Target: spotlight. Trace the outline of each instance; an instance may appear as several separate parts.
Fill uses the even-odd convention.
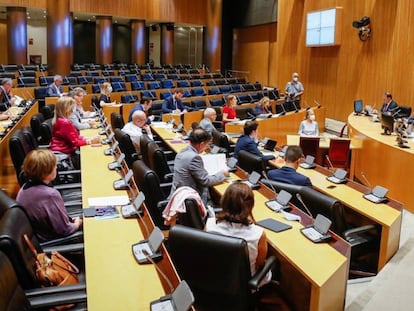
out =
[[[359,29],[359,30],[358,34],[361,41],[365,41],[370,37],[372,32],[371,30],[370,19],[368,16],[364,16],[359,20],[353,21],[352,26],[355,28]]]

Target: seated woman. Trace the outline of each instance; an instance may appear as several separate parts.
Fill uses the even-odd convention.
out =
[[[303,120],[300,124],[299,130],[298,132],[300,136],[319,136],[319,131],[318,124],[315,120],[315,114],[313,110],[309,109],[306,113],[305,120]]]
[[[56,103],[54,117],[52,121],[52,136],[50,148],[53,151],[59,152],[73,156],[80,146],[98,143],[100,142],[100,136],[98,135],[92,138],[88,139],[80,135],[72,123],[69,118],[73,111],[75,106],[75,102],[73,98],[64,96],[65,97],[60,97]],[[75,164],[77,160],[75,156]]]
[[[56,156],[50,151],[46,149],[38,149],[30,152],[26,157],[23,163],[23,171],[27,180],[18,193],[16,200],[23,206],[28,215],[36,234],[41,241],[46,241],[67,236],[82,228],[82,219],[78,217],[72,218],[69,217],[65,208],[63,200],[59,192],[49,184],[55,179],[57,163]]]
[[[264,116],[273,114],[272,113],[272,109],[271,104],[269,97],[265,96],[257,103],[257,104],[253,110],[253,114],[257,116],[264,115]]]
[[[112,102],[111,103],[110,94],[113,90],[111,84],[108,82],[104,82],[101,87],[101,91],[99,99],[99,108],[106,106],[111,106],[116,104],[116,101]]]
[[[226,99],[226,104],[224,108],[223,109],[223,114],[222,118],[223,122],[223,125],[231,121],[236,121],[240,119],[236,118],[236,112],[235,108],[237,104],[237,97],[234,95],[228,95]]]
[[[211,232],[242,238],[247,241],[249,252],[249,257],[252,275],[264,264],[267,254],[267,239],[263,228],[256,225],[252,212],[254,205],[254,195],[251,188],[247,184],[240,182],[233,182],[226,190],[221,200],[221,206],[223,211],[216,215],[216,219],[212,218],[207,219],[205,230]],[[270,282],[271,272],[266,277],[264,283]]]

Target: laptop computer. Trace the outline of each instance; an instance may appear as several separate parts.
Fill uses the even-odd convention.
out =
[[[307,155],[304,162],[300,163],[299,166],[305,169],[309,169],[314,168],[317,166],[314,163],[315,157],[311,156],[312,155]]]
[[[347,181],[346,177],[347,175],[347,171],[343,170],[344,169],[337,168],[333,175],[327,177],[327,181],[328,180],[333,183],[338,184],[346,183]]]
[[[366,194],[363,195],[364,198],[374,203],[382,203],[387,201],[386,194],[388,193],[388,189],[384,187],[378,185],[374,187],[370,193]]]
[[[150,311],[185,311],[189,310],[193,303],[194,303],[195,299],[191,290],[185,280],[180,282],[180,283],[171,295],[167,295],[157,300],[150,303]]]
[[[279,212],[283,210],[290,210],[289,202],[292,197],[292,195],[288,192],[284,190],[281,190],[278,194],[276,198],[277,199],[270,200],[266,202],[265,203],[267,207],[276,212]]]
[[[315,219],[313,224],[300,229],[303,235],[313,242],[318,243],[326,241],[330,239],[331,237],[328,231],[332,223],[328,218],[320,214],[318,214]]]
[[[124,218],[134,218],[138,216],[142,215],[143,211],[142,212],[141,206],[145,200],[145,196],[143,192],[139,192],[134,201],[130,204],[122,205],[121,208],[121,213]]]
[[[262,140],[263,148],[264,149],[270,151],[272,151],[273,152],[275,148],[277,143],[276,141],[266,137]]]
[[[132,245],[132,251],[135,258],[139,264],[143,264],[152,262],[147,258],[150,257],[154,261],[160,260],[162,258],[162,254],[159,249],[164,239],[164,236],[162,232],[158,227],[154,227],[154,229],[147,240],[143,240],[139,242]]]

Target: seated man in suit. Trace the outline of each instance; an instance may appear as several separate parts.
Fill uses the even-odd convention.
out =
[[[150,115],[149,116],[149,111],[152,105],[152,99],[148,97],[142,97],[139,104],[134,106],[131,110],[129,115],[128,122],[131,122],[132,120],[132,116],[135,111],[144,111],[147,116],[147,123],[149,126],[154,119],[154,116]]]
[[[300,163],[304,157],[302,150],[299,146],[289,146],[285,154],[285,164],[282,168],[270,170],[268,174],[269,179],[280,182],[302,186],[313,186],[309,178],[301,174],[296,171]]]
[[[229,174],[227,170],[219,172],[213,175],[209,175],[204,166],[202,158],[199,154],[206,150],[208,148],[211,141],[211,135],[207,133],[204,129],[196,128],[189,134],[190,145],[177,154],[174,162],[173,185],[172,183],[171,196],[175,191],[176,189],[183,186],[188,186],[198,191],[205,205],[208,203],[209,197],[208,187],[218,184],[224,181]]]
[[[140,138],[143,134],[147,134],[151,140],[153,137],[150,126],[147,123],[147,117],[145,113],[145,112],[138,110],[133,113],[131,122],[126,123],[122,129],[123,132],[127,133],[130,137],[136,149],[139,150],[140,146]]]
[[[49,85],[47,89],[47,96],[52,97],[60,97],[66,95],[66,93],[63,93],[62,85],[63,81],[63,79],[61,75],[55,75],[54,78],[54,82]]]
[[[199,126],[205,130],[211,135],[213,130],[215,130],[215,128],[212,122],[213,122],[216,120],[217,114],[214,108],[206,108],[204,111],[204,117],[200,122]]]
[[[187,110],[184,104],[181,100],[183,96],[183,91],[180,89],[176,89],[173,95],[165,99],[162,105],[162,113],[176,113],[187,112]]]
[[[398,105],[392,98],[392,94],[388,92],[387,91],[384,95],[383,100],[383,104],[381,108],[381,112],[384,113],[391,113],[391,114],[397,110],[398,109]]]
[[[258,142],[258,125],[259,125],[257,121],[247,121],[244,125],[244,134],[238,140],[235,147],[234,154],[234,158],[238,158],[239,151],[244,150],[261,157],[264,160],[270,160],[275,158],[275,155],[265,155],[257,148]]]
[[[9,108],[15,104],[15,98],[11,90],[13,82],[12,79],[8,78],[4,78],[1,82],[0,89],[0,111],[7,111],[8,109]]]

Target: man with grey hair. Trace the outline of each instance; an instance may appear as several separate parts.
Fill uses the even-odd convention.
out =
[[[13,104],[14,106],[15,98],[11,91],[12,87],[12,79],[8,78],[5,78],[1,80],[0,91],[0,111],[5,111],[9,109]]]
[[[294,101],[300,102],[301,96],[304,92],[303,84],[299,81],[299,77],[298,73],[294,72],[292,75],[292,80],[288,82],[285,89],[286,93],[286,102],[296,102]]]
[[[211,135],[212,135],[213,130],[215,130],[213,123],[216,120],[217,114],[214,108],[206,108],[204,111],[204,117],[201,121],[199,125],[202,128]]]
[[[54,82],[49,85],[47,89],[47,95],[50,97],[60,97],[64,95],[66,95],[63,91],[62,87],[63,79],[61,75],[55,75],[54,78]]]

